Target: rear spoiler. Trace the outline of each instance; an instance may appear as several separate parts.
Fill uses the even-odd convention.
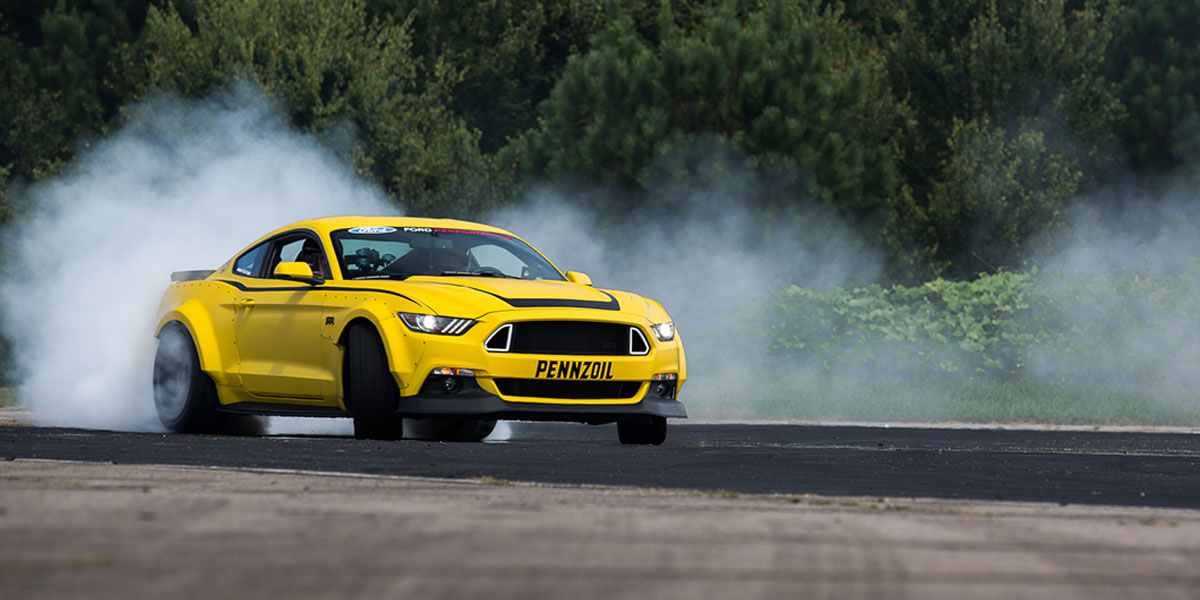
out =
[[[177,271],[171,273],[171,282],[177,282],[199,280],[204,279],[216,271],[214,270],[192,270],[188,271]]]

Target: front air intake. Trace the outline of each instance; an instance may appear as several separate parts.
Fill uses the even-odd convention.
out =
[[[506,352],[524,354],[618,356],[642,356],[649,353],[650,346],[644,333],[637,327],[619,323],[562,321],[527,321],[502,325],[485,341],[485,348],[491,352]]]
[[[492,333],[485,343],[485,347],[488,351],[495,352],[509,352],[511,345],[513,326],[512,324],[505,324]]]
[[[539,398],[591,400],[604,399],[625,399],[634,398],[641,386],[641,382],[633,381],[582,381],[497,378],[494,381],[502,395]]]

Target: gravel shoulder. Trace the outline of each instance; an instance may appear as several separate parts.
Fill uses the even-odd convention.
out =
[[[935,597],[976,598],[1050,597],[1063,598],[1193,597],[1200,584],[1200,511],[1001,502],[968,502],[918,499],[748,495],[637,489],[514,485],[500,480],[452,481],[263,471],[16,460],[0,462],[0,597],[9,598],[327,598],[604,598],[870,598]]]

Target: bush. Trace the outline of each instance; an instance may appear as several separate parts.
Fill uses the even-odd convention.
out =
[[[815,365],[828,372],[863,371],[900,375],[948,373],[1009,379],[1030,378],[1072,383],[1179,386],[1200,382],[1192,365],[1200,352],[1200,334],[1193,325],[1200,320],[1200,265],[1194,264],[1180,273],[1147,277],[1130,270],[1075,278],[1062,273],[1007,272],[956,282],[939,279],[915,287],[874,285],[852,289],[834,288],[820,291],[793,285],[770,296],[765,307],[769,320],[771,350],[802,365]]]
[[[1030,313],[1031,274],[1004,273],[956,283],[942,279],[911,287],[900,285],[884,287],[877,284],[855,289],[832,288],[822,292],[794,285],[778,292],[770,299],[772,350],[803,360],[816,360],[826,370],[848,367],[865,367],[899,373],[937,371],[1018,375],[1023,370],[1025,349],[1044,340],[1049,333],[1032,328],[1016,316]]]

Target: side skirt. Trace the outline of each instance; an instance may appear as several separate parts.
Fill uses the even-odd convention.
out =
[[[351,414],[336,407],[318,407],[252,402],[240,402],[221,406],[218,410],[225,413],[273,416],[314,417],[350,417]]]

